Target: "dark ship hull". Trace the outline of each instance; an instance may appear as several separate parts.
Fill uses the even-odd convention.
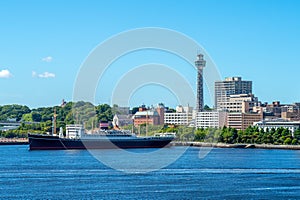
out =
[[[28,134],[29,142],[29,150],[57,150],[80,149],[107,149],[120,148],[124,149],[131,148],[161,148],[166,146],[175,138],[169,137],[139,137],[111,138],[105,137],[97,139],[72,139],[60,138],[57,136]]]

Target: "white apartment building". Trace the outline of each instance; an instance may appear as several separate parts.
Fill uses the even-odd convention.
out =
[[[194,108],[190,107],[177,106],[176,108],[176,112],[170,113],[166,112],[165,114],[164,112],[164,124],[181,125],[188,125],[192,122],[193,118],[193,109]]]
[[[197,114],[196,121],[196,128],[210,128],[208,127],[215,128],[222,127],[226,125],[227,118],[227,114],[226,112],[212,111],[206,111],[202,112],[198,112]]]

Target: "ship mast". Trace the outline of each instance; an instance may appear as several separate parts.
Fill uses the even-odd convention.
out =
[[[56,116],[57,118],[56,112],[56,108],[54,108],[54,112],[53,116],[52,120],[53,118],[52,123],[52,135],[56,135]]]
[[[146,137],[148,134],[148,122],[149,118],[148,113],[148,109],[146,112]]]

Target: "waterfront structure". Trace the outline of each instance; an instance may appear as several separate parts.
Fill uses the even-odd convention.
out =
[[[186,107],[181,106],[177,106],[176,108],[176,112],[168,112],[164,113],[164,124],[173,125],[188,125],[192,122],[193,118],[193,108],[188,106]]]
[[[227,112],[213,111],[205,111],[201,112],[198,112],[196,118],[196,128],[218,128],[227,125]]]
[[[252,94],[234,94],[236,95],[231,95],[223,101],[219,102],[219,105],[218,110],[230,112],[245,112],[243,113],[251,112],[253,111],[253,107],[259,105],[258,98],[256,97]]]
[[[283,128],[287,128],[293,135],[295,131],[296,130],[300,128],[300,121],[289,121],[281,119],[277,119],[275,120],[264,120],[257,122],[253,123],[253,125],[258,127],[259,129],[263,129],[265,131],[273,129]]]
[[[158,125],[159,125],[159,116],[157,112],[155,111],[151,111],[147,110],[145,111],[139,111],[135,113],[134,118],[134,125],[136,126],[145,124]]]
[[[198,54],[197,56],[197,60],[195,61],[195,65],[197,69],[197,95],[196,108],[197,112],[199,112],[203,110],[204,103],[202,102],[204,101],[203,98],[203,70],[206,64],[206,62],[203,58],[204,55],[202,54]]]
[[[253,125],[253,123],[260,121],[263,119],[263,113],[251,113],[233,112],[228,112],[227,115],[227,126],[239,130],[244,130],[248,127]]]
[[[144,124],[159,125],[163,125],[164,119],[164,108],[159,103],[159,105],[156,109],[152,108],[153,109],[147,109],[143,104],[140,108],[139,106],[139,111],[134,114],[133,118],[133,122],[135,126],[138,126]]]
[[[223,81],[216,81],[215,84],[215,108],[218,109],[220,108],[220,104],[223,102],[226,102],[230,96],[230,95],[241,94],[252,94],[252,81],[245,81],[240,77],[228,77]]]

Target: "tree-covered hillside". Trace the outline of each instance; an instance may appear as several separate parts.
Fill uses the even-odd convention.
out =
[[[30,109],[26,106],[18,105],[8,105],[0,106],[0,121],[7,121],[10,119],[17,119],[15,120],[22,123],[19,128],[14,130],[4,131],[1,132],[1,135],[5,137],[13,137],[17,136],[23,137],[29,132],[41,133],[52,132],[52,121],[55,112],[56,114],[56,131],[58,132],[60,127],[63,127],[65,130],[65,124],[72,124],[76,123],[80,124],[84,124],[87,129],[90,129],[98,126],[99,121],[112,121],[113,115],[114,113],[109,105],[105,104],[98,105],[96,106],[89,102],[80,101],[75,103],[73,102],[68,102],[63,106],[45,107]],[[31,123],[24,123],[26,122],[33,122]]]
[[[10,119],[16,119],[16,121],[20,121],[23,115],[27,113],[30,113],[31,111],[27,106],[12,104],[14,105],[8,105],[0,106],[0,121],[8,121]]]

